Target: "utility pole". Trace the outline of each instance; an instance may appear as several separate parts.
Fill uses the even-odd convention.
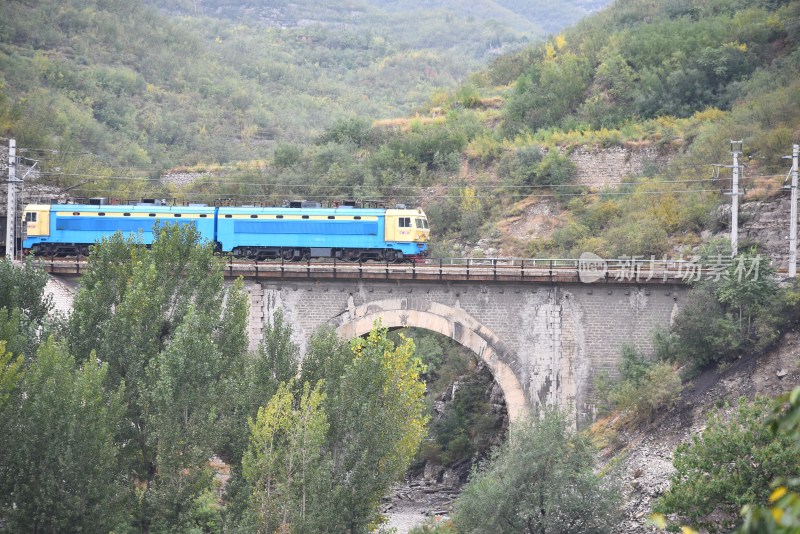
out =
[[[14,139],[10,139],[8,153],[8,185],[7,208],[6,239],[6,257],[11,260],[15,258],[17,216],[16,211],[17,203],[16,194],[18,181],[16,177],[16,143]]]
[[[800,151],[800,145],[794,144],[792,149],[791,188],[790,224],[789,247],[789,258],[788,275],[791,279],[796,277],[797,256],[797,228],[798,216],[797,211],[798,189],[798,154]]]
[[[741,153],[743,141],[735,141],[731,140],[731,152],[733,157],[732,176],[732,192],[731,221],[731,253],[732,257],[736,256],[738,252],[738,219],[739,197],[739,163],[738,158]]]
[[[730,166],[718,164],[713,164],[715,180],[719,174],[719,168],[732,168],[732,187],[731,191],[723,194],[728,194],[732,196],[731,213],[731,256],[734,257],[738,254],[738,227],[739,197],[741,194],[739,191],[739,176],[740,169],[739,160],[739,156],[742,152],[743,140],[737,141],[731,140],[730,145],[733,158],[733,165]]]

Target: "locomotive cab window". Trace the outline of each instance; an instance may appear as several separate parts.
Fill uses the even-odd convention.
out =
[[[411,222],[411,218],[409,217],[401,217],[399,218],[398,219],[398,224],[400,228],[410,228],[412,227]]]
[[[33,212],[29,212],[25,214],[25,222],[36,222],[37,220],[37,213]]]
[[[423,224],[423,220],[419,218],[416,218],[415,220],[415,224],[416,228],[420,229],[424,228]]]

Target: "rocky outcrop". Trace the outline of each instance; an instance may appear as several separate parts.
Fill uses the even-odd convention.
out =
[[[170,185],[179,188],[190,185],[197,180],[204,177],[213,177],[215,174],[208,172],[171,172],[161,176],[160,181],[163,185]]]
[[[789,246],[788,238],[789,232],[790,204],[790,196],[786,194],[770,200],[743,203],[740,208],[740,229],[739,236],[742,242],[750,241],[759,243],[765,253],[772,259],[775,266],[780,269],[788,268]]]

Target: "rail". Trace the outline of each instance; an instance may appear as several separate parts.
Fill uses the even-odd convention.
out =
[[[722,276],[731,262],[705,263],[689,260],[663,260],[632,258],[607,259],[521,258],[449,258],[431,259],[418,263],[357,262],[308,260],[297,262],[280,260],[266,261],[244,261],[225,256],[223,262],[224,276],[261,279],[366,280],[461,281],[553,283],[580,282],[594,284],[634,283],[639,284],[687,284],[704,279],[718,278]],[[84,257],[62,258],[38,258],[32,261],[51,274],[78,275],[83,274],[91,267]]]

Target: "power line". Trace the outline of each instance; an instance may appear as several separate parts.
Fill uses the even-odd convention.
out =
[[[624,192],[617,191],[607,192],[589,192],[554,194],[536,194],[530,195],[522,193],[511,194],[511,198],[557,198],[587,196],[630,196],[639,194],[650,195],[691,194],[708,193],[720,193],[720,189],[691,189],[685,190],[648,191]],[[243,199],[264,198],[268,195],[260,194],[238,194],[186,193],[173,196],[189,198],[232,198]],[[422,199],[462,199],[461,195],[440,195],[418,194],[416,195],[399,195],[403,198]],[[129,194],[147,196],[166,196],[167,192],[160,190],[156,191],[133,191]],[[84,191],[95,194],[100,193],[120,193],[113,189],[85,189],[81,188],[74,191]],[[317,199],[335,200],[349,197],[340,193],[339,195],[314,195]],[[356,195],[359,199],[368,200],[384,200],[385,197]],[[489,199],[497,198],[491,195],[477,195],[472,198]]]
[[[591,187],[586,184],[557,184],[547,185],[543,184],[527,185],[492,184],[463,184],[461,185],[448,185],[426,186],[402,185],[392,187],[396,189],[427,189],[431,188],[460,189],[466,187],[477,189],[540,189],[563,188],[578,188]],[[224,186],[237,185],[284,188],[297,187],[331,189],[342,188],[338,185],[307,183],[283,183],[250,181],[246,182],[221,180],[208,181],[201,178],[196,181],[203,185],[220,185]],[[94,175],[79,173],[66,173],[40,172],[39,176],[51,176],[93,178],[104,180],[125,181],[147,180],[155,181],[160,179],[134,176],[118,176]],[[715,178],[703,178],[705,179],[681,180],[663,180],[627,182],[622,182],[606,185],[615,187],[648,185],[700,183],[717,181]]]

